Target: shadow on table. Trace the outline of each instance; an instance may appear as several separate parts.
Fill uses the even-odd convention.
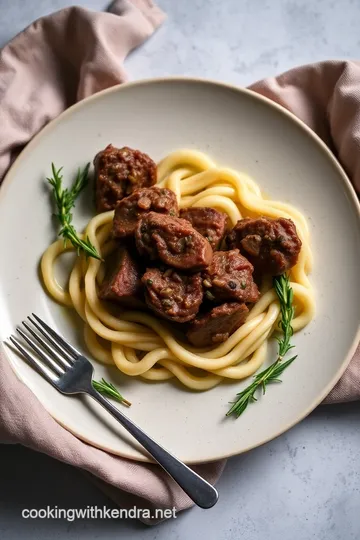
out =
[[[98,520],[82,519],[72,521],[56,520],[56,527],[53,520],[35,520],[21,518],[21,511],[26,508],[40,509],[48,506],[69,509],[91,506],[117,508],[114,504],[76,469],[18,445],[1,445],[0,453],[0,538],[14,540],[24,536],[29,540],[48,537],[55,528],[59,539],[63,532],[80,539],[96,528],[105,538],[126,537],[125,531],[133,538],[153,538],[148,528],[137,520],[111,519]],[[327,422],[331,420],[331,429],[341,430],[347,422],[354,421],[354,417],[358,417],[360,412],[360,403],[321,406],[306,420],[292,429],[299,430],[299,438],[309,430],[323,429]],[[271,455],[274,442],[242,455],[230,459],[219,485],[220,499],[217,507],[231,503],[226,488],[222,492],[221,485],[227,485],[231,481],[240,482],[245,470],[253,469],[254,475],[266,456]],[[278,439],[287,447],[287,434]],[[165,523],[159,525],[160,529],[171,525]],[[201,511],[203,519],[207,511]],[[13,529],[16,522],[16,531]]]

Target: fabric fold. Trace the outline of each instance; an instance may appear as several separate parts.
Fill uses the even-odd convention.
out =
[[[42,127],[74,103],[105,88],[124,82],[127,77],[122,63],[128,53],[151,35],[164,19],[164,13],[150,0],[116,0],[107,13],[97,13],[78,7],[68,8],[38,20],[11,41],[0,53],[0,181],[17,154]],[[19,443],[79,468],[88,474],[107,495],[122,507],[155,508],[187,508],[193,504],[177,485],[156,465],[133,462],[107,453],[82,442],[57,423],[46,411],[36,397],[14,374],[0,345],[0,443]],[[320,136],[336,155],[352,179],[356,188],[360,189],[360,64],[356,62],[325,62],[295,69],[279,76],[255,83],[251,89],[275,101],[295,114]],[[360,350],[359,348],[345,374],[327,398],[327,402],[349,401],[360,398]],[[225,466],[223,461],[197,465],[194,469],[212,483],[216,483]]]

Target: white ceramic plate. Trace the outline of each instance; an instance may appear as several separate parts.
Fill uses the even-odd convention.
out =
[[[342,374],[354,351],[359,338],[360,304],[359,270],[360,250],[360,214],[356,197],[344,173],[332,155],[315,135],[285,110],[253,93],[213,82],[177,78],[131,83],[100,93],[71,108],[50,124],[26,147],[10,171],[0,191],[0,229],[1,251],[0,286],[0,338],[5,339],[30,312],[35,311],[77,346],[81,347],[81,323],[46,295],[39,280],[38,266],[41,253],[56,236],[45,178],[49,174],[51,161],[64,166],[65,177],[72,177],[78,167],[93,159],[95,153],[109,143],[139,148],[158,160],[174,149],[189,147],[209,153],[218,163],[249,173],[271,198],[288,201],[304,212],[310,223],[315,261],[312,279],[316,290],[317,312],[315,320],[294,338],[299,359],[282,375],[283,383],[273,387],[238,419],[224,417],[229,401],[249,382],[225,384],[205,393],[190,392],[170,382],[153,384],[123,376],[114,368],[107,368],[94,361],[97,378],[104,377],[114,382],[133,403],[127,414],[167,448],[188,463],[211,460],[240,453],[272,439],[298,422],[320,402]],[[64,397],[51,387],[20,358],[8,352],[11,363],[17,374],[32,390],[54,418],[81,439],[113,453],[138,460],[148,460],[137,444],[98,406],[90,400]],[[87,222],[93,211],[89,196],[75,210],[75,224],[80,228]]]

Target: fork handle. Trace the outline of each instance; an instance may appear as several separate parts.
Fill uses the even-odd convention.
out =
[[[121,412],[109,401],[93,388],[88,393],[112,415],[149,453],[156,461],[178,484],[197,505],[202,508],[210,508],[215,505],[218,499],[218,492],[214,487],[177,458],[156,442],[132,421]]]

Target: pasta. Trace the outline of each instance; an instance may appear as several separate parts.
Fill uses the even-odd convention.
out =
[[[60,304],[74,308],[84,323],[84,337],[86,345],[94,358],[105,364],[114,365],[122,372],[130,376],[139,376],[150,381],[164,381],[174,377],[187,387],[194,390],[207,390],[218,384],[225,378],[239,380],[254,374],[266,358],[268,341],[277,325],[280,309],[276,294],[270,283],[264,284],[260,299],[250,311],[244,324],[224,342],[211,348],[202,349],[196,348],[177,338],[165,322],[148,313],[121,309],[114,313],[111,306],[98,298],[98,287],[104,276],[103,262],[92,258],[78,257],[70,273],[68,287],[61,287],[55,277],[56,260],[65,252],[74,248],[59,239],[47,248],[42,258],[41,269],[45,286],[50,295]],[[295,332],[305,327],[314,316],[315,304],[313,290],[308,277],[312,264],[308,225],[303,215],[290,205],[264,198],[257,184],[248,176],[228,168],[220,168],[205,154],[191,150],[178,150],[169,155],[158,164],[158,186],[170,188],[176,195],[180,208],[210,206],[227,214],[232,226],[240,219],[247,216],[283,217],[292,219],[302,242],[302,248],[296,265],[292,268],[290,276],[294,295],[295,314],[293,326]],[[93,217],[88,224],[84,234],[104,257],[115,248],[111,237],[111,227],[114,211],[107,211]]]

